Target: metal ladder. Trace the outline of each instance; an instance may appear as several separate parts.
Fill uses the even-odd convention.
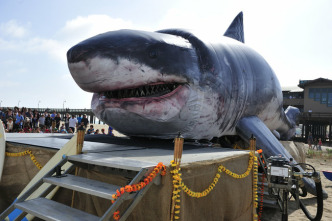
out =
[[[113,174],[120,174],[131,179],[129,185],[135,184],[142,180],[142,178],[152,171],[155,165],[151,163],[123,158],[101,158],[99,154],[89,153],[91,154],[83,154],[68,156],[64,156],[62,160],[24,194],[18,199],[0,215],[0,220],[4,220],[14,209],[18,209],[23,212],[14,220],[20,220],[29,214],[45,220],[83,221],[84,220],[90,221],[99,220],[110,220],[113,214],[124,201],[133,199],[121,216],[120,220],[126,220],[134,208],[151,186],[153,184],[160,185],[160,174],[144,188],[139,191],[130,193],[126,192],[109,207],[103,216],[99,217],[48,199],[44,197],[53,190],[57,186],[107,199],[112,200],[112,194],[116,194],[116,190],[121,187],[110,184],[69,174],[75,167],[79,167],[90,170],[92,169],[101,172],[105,172]],[[40,187],[44,183],[52,184],[47,189],[36,198],[30,200],[26,200],[30,195]],[[73,165],[67,170],[62,173],[61,167],[68,161]]]

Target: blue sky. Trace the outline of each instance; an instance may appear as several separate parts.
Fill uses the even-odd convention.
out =
[[[168,28],[181,28],[202,30],[207,33],[223,34],[233,19],[241,10],[244,14],[245,43],[260,53],[272,67],[277,75],[282,86],[297,86],[299,79],[314,79],[320,77],[332,79],[332,1],[327,0],[313,1],[285,1],[205,0],[200,1],[184,0],[144,0],[130,1],[100,0],[96,1],[80,0],[24,0],[0,0],[0,98],[1,106],[11,106],[44,107],[90,108],[91,94],[83,91],[76,85],[69,72],[66,61],[66,51],[72,46],[85,39],[107,31],[126,28],[152,31]]]

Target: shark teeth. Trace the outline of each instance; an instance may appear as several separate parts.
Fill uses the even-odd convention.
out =
[[[104,96],[109,99],[120,99],[124,98],[141,97],[157,97],[162,96],[171,92],[181,85],[182,84],[175,83],[172,83],[168,84],[149,85],[145,85],[137,88],[108,91],[99,94],[102,96]]]

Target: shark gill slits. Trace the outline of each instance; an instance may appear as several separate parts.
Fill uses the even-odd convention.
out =
[[[108,91],[101,93],[104,96],[109,99],[120,99],[124,98],[141,97],[157,97],[162,96],[171,92],[181,85],[182,84],[175,83],[171,83],[169,84],[149,85],[142,86],[137,88],[129,89],[118,90],[112,91]]]

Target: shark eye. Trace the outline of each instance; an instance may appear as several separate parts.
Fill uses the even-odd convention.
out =
[[[156,49],[153,49],[149,50],[148,54],[149,52],[149,57],[153,59],[157,58],[158,54],[157,50]]]

